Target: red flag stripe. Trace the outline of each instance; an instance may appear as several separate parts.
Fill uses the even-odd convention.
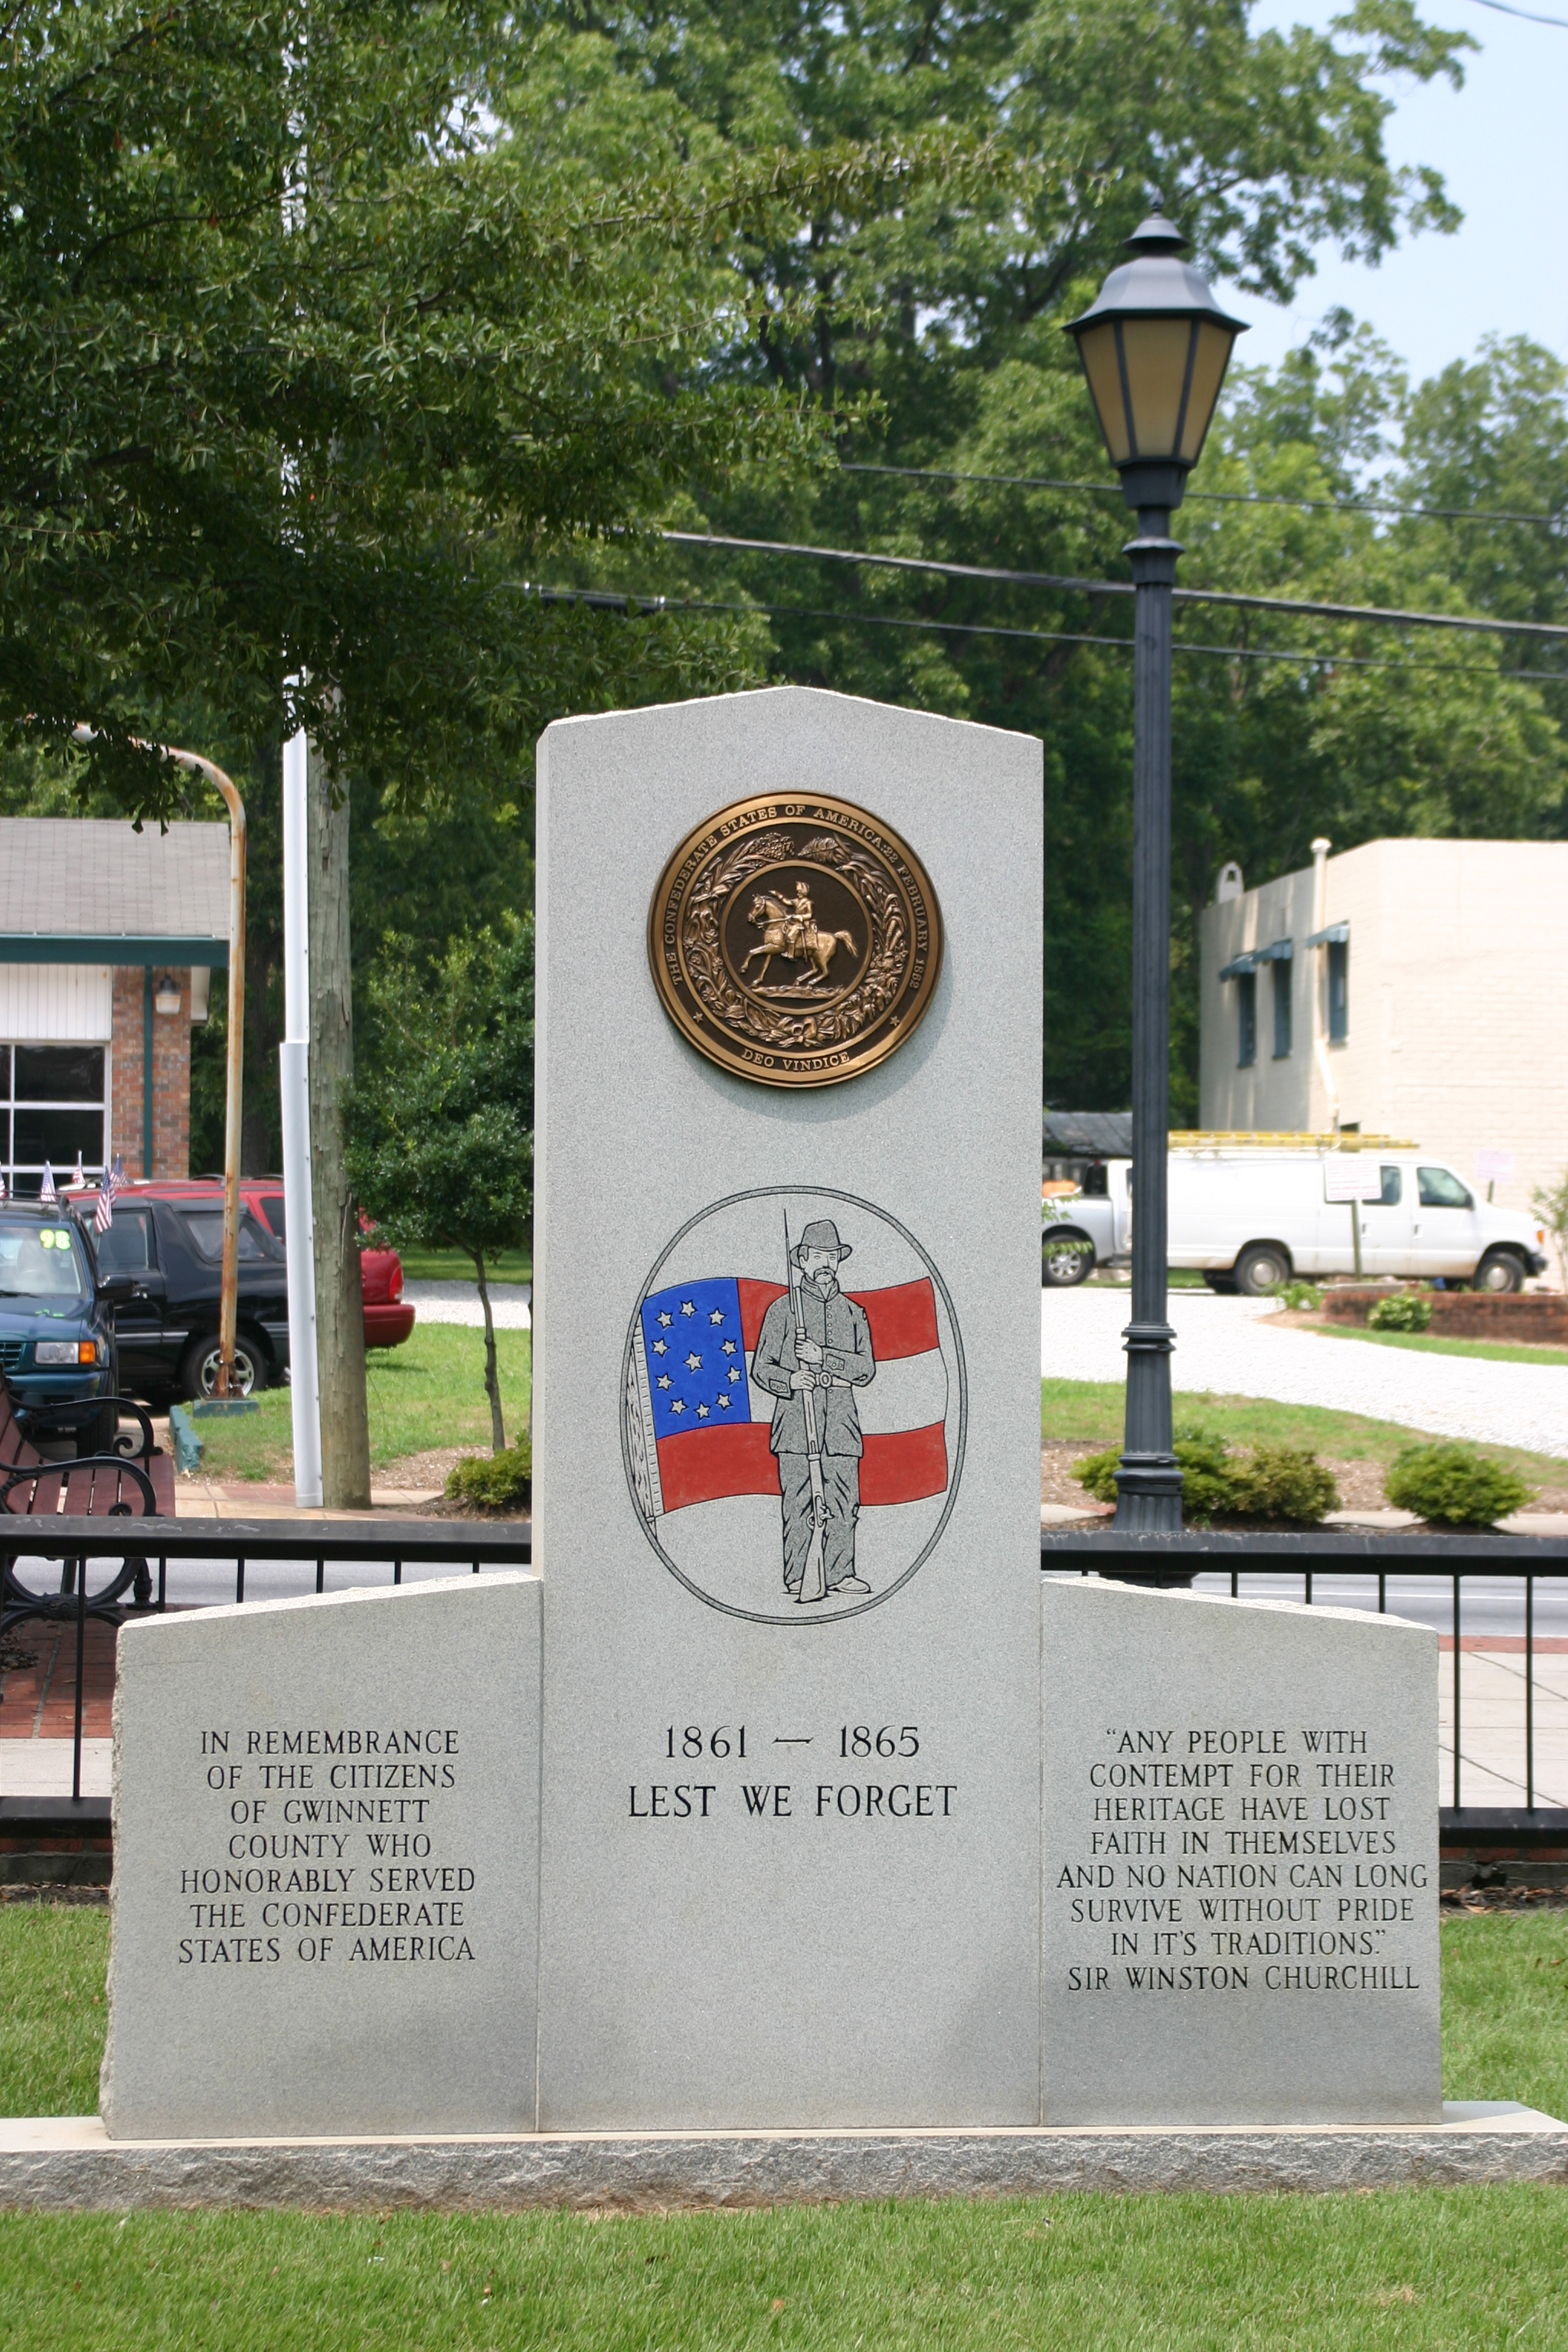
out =
[[[949,1481],[943,1423],[940,1422],[924,1428],[900,1433],[866,1434],[860,1471],[860,1500],[865,1507],[911,1502],[943,1493]]]
[[[657,1450],[665,1512],[729,1496],[760,1495],[777,1496],[780,1489],[775,1459],[770,1451],[770,1424],[757,1423],[685,1432],[659,1442]],[[942,1494],[949,1481],[943,1423],[938,1423],[915,1431],[866,1435],[860,1467],[861,1502],[866,1507],[890,1506]]]
[[[933,1288],[929,1277],[870,1292],[846,1294],[867,1313],[875,1359],[881,1363],[936,1349],[939,1344]],[[767,1308],[785,1292],[783,1286],[742,1278],[739,1280],[743,1346],[748,1356],[754,1351]]]
[[[749,1356],[754,1352],[767,1308],[785,1292],[783,1286],[742,1278],[738,1282],[741,1307],[744,1352]]]
[[[681,1432],[657,1443],[657,1454],[665,1511],[729,1496],[759,1494],[778,1496],[780,1490],[776,1464],[770,1449],[770,1423],[762,1422]]]

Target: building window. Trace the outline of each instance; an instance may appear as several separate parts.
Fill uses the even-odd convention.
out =
[[[0,1157],[11,1192],[37,1195],[46,1161],[58,1181],[71,1174],[79,1153],[86,1174],[97,1175],[104,1165],[105,1050],[102,1045],[15,1044],[0,1045]]]
[[[1330,1043],[1344,1043],[1348,1037],[1348,940],[1330,941],[1327,947],[1328,1034]]]
[[[1257,1035],[1257,1001],[1256,972],[1248,971],[1239,975],[1237,982],[1238,1017],[1238,1066],[1247,1067],[1254,1064],[1256,1057]]]
[[[1287,959],[1276,959],[1272,964],[1273,1015],[1273,1054],[1275,1058],[1289,1057],[1292,1048],[1292,963]]]

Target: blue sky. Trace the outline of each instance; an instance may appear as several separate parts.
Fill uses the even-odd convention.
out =
[[[1564,259],[1563,224],[1568,215],[1568,31],[1516,20],[1470,0],[1427,0],[1420,13],[1431,22],[1469,33],[1481,47],[1465,58],[1466,87],[1390,85],[1397,104],[1384,132],[1393,161],[1435,164],[1466,217],[1456,236],[1427,234],[1401,244],[1377,268],[1344,264],[1331,248],[1319,251],[1317,275],[1304,281],[1289,309],[1225,289],[1252,329],[1237,348],[1238,361],[1272,365],[1310,333],[1326,310],[1340,303],[1371,324],[1420,379],[1472,352],[1485,333],[1523,333],[1568,360],[1568,262]],[[1341,7],[1295,0],[1261,0],[1252,18],[1256,28],[1303,22],[1324,27]],[[1520,0],[1547,14],[1568,17],[1568,0]]]

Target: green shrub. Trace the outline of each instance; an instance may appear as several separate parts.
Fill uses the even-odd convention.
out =
[[[1405,1449],[1396,1456],[1384,1479],[1388,1502],[1436,1523],[1461,1527],[1484,1527],[1523,1507],[1534,1492],[1521,1477],[1480,1454],[1475,1447],[1458,1442],[1438,1442]]]
[[[465,1458],[454,1465],[446,1484],[446,1497],[500,1511],[511,1511],[531,1507],[531,1444],[526,1433],[511,1446],[495,1454]]]
[[[1322,1305],[1322,1291],[1318,1286],[1298,1280],[1283,1285],[1275,1294],[1280,1304],[1291,1311],[1315,1311]]]
[[[1426,1330],[1432,1322],[1433,1307],[1430,1298],[1415,1292],[1405,1291],[1392,1295],[1377,1302],[1368,1315],[1368,1328],[1375,1330],[1420,1333]]]
[[[1183,1517],[1194,1523],[1217,1518],[1263,1517],[1316,1523],[1340,1500],[1333,1477],[1312,1453],[1275,1445],[1254,1445],[1245,1456],[1230,1454],[1220,1436],[1197,1425],[1177,1427],[1172,1448],[1184,1474]],[[1113,1502],[1118,1498],[1114,1475],[1121,1460],[1121,1448],[1110,1448],[1075,1462],[1074,1474],[1096,1501]]]
[[[1245,1461],[1233,1466],[1230,1475],[1235,1486],[1246,1495],[1239,1507],[1246,1515],[1316,1524],[1339,1505],[1340,1497],[1334,1477],[1313,1453],[1282,1445],[1260,1444],[1253,1446]]]

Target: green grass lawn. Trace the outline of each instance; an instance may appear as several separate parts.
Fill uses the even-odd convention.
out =
[[[417,1323],[412,1337],[401,1348],[369,1350],[366,1362],[372,1466],[437,1447],[490,1444],[489,1407],[484,1388],[484,1346],[482,1330],[450,1325]],[[195,1423],[203,1443],[203,1472],[215,1479],[287,1483],[292,1476],[290,1401],[287,1388],[262,1391],[258,1413]],[[505,1328],[495,1335],[506,1433],[510,1442],[526,1423],[531,1360],[531,1333]]]
[[[202,2352],[533,2347],[595,2352],[709,2352],[781,2346],[818,2352],[1218,2352],[1237,2346],[1358,2352],[1363,2347],[1553,2347],[1568,2342],[1568,2199],[1561,2189],[1415,2189],[1324,2197],[1079,2196],[984,2202],[900,2203],[657,2217],[148,2213],[5,2217],[0,2277],[0,2333],[10,2352],[200,2346]],[[1444,2083],[1451,2097],[1521,2097],[1562,2115],[1568,2105],[1568,1914],[1444,1921]],[[108,1923],[103,1910],[0,1907],[0,2112],[85,2112],[95,2105]]]
[[[1568,1370],[1568,1349],[1449,1338],[1429,1332],[1421,1334],[1376,1331],[1337,1324],[1313,1328],[1317,1336],[1350,1339],[1382,1346],[1497,1360],[1551,1365]]]
[[[1237,1445],[1268,1443],[1314,1450],[1321,1455],[1340,1460],[1373,1459],[1388,1464],[1404,1446],[1432,1442],[1430,1434],[1392,1423],[1322,1407],[1287,1404],[1269,1400],[1178,1391],[1173,1403],[1177,1423],[1200,1423]],[[1041,1381],[1042,1439],[1083,1444],[1087,1452],[1119,1442],[1124,1431],[1125,1391],[1122,1384],[1047,1379]],[[1563,1484],[1563,1459],[1514,1448],[1483,1445],[1477,1450],[1535,1484]]]
[[[1304,2197],[1076,2196],[979,2203],[908,2202],[666,2217],[174,2214],[7,2218],[0,2310],[8,2352],[198,2346],[205,2352],[547,2347],[552,2352],[1219,2352],[1243,2347],[1356,2352],[1563,2344],[1568,2328],[1563,2191],[1520,2188]]]
[[[402,1250],[399,1255],[405,1280],[456,1280],[475,1283],[474,1263],[461,1252]],[[532,1278],[531,1251],[508,1251],[486,1262],[486,1282],[527,1283]]]

